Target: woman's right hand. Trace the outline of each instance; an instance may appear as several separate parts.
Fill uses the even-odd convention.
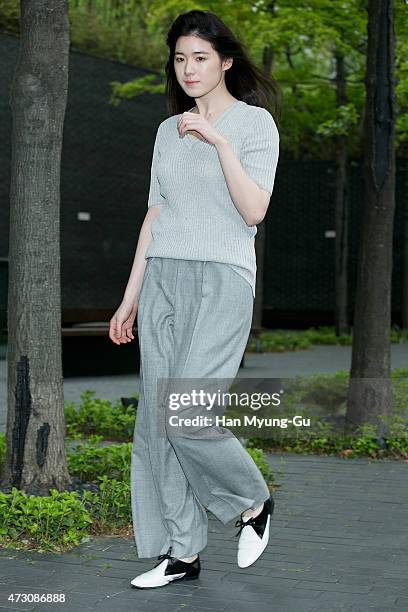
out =
[[[119,345],[130,342],[134,339],[134,336],[132,330],[137,311],[138,303],[132,303],[122,302],[110,321],[109,337],[114,343]]]

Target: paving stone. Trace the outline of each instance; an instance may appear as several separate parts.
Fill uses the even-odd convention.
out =
[[[359,605],[355,606],[353,605],[347,608],[351,612],[385,612],[384,607],[380,606],[378,606],[375,604],[370,603],[367,603],[362,606]],[[395,605],[389,604],[387,611],[389,611],[396,610]]]
[[[401,609],[408,610],[408,597],[402,596],[396,599],[395,605],[397,609]]]
[[[294,598],[283,597],[279,598],[273,599],[267,602],[261,602],[259,601],[251,603],[246,602],[238,603],[235,602],[229,605],[225,610],[225,612],[299,612],[309,612],[314,604],[313,600],[308,601],[305,599],[301,600]]]
[[[405,514],[408,496],[405,485],[407,465],[391,460],[374,461],[364,458],[343,460],[335,457],[301,456],[289,453],[272,453],[267,459],[282,485],[274,491],[276,503],[269,546],[259,560],[248,568],[238,568],[236,561],[237,540],[235,527],[231,524],[224,526],[209,513],[209,545],[201,552],[202,572],[198,581],[174,583],[161,589],[141,590],[132,588],[129,583],[134,576],[151,568],[154,560],[138,559],[133,537],[104,536],[90,541],[65,554],[39,553],[31,551],[0,549],[0,592],[55,592],[62,590],[68,599],[63,612],[82,610],[154,612],[199,611],[208,610],[258,612],[344,612],[408,610],[408,593],[406,583],[408,572],[408,540]],[[25,604],[25,610],[51,610],[50,604]],[[0,609],[24,609],[0,601]]]
[[[78,610],[84,610],[91,611],[95,610],[100,597],[93,594],[82,593],[78,594],[72,593],[67,593],[65,603],[61,604],[49,604],[47,603],[39,604],[34,608],[35,612],[54,612],[58,610],[65,612],[78,612]],[[59,609],[58,605],[62,606]]]
[[[340,603],[352,605],[356,605],[361,607],[365,606],[368,608],[370,604],[382,607],[384,612],[388,612],[394,605],[397,597],[390,596],[386,597],[372,596],[369,594],[365,594],[332,592],[327,591],[320,594],[316,602],[321,605],[321,609],[325,611],[329,611],[332,604],[340,604]]]

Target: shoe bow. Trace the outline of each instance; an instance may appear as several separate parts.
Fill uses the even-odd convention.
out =
[[[255,521],[259,517],[258,516],[254,517],[250,517],[247,521],[244,521],[242,517],[235,522],[235,527],[241,527],[235,535],[235,537],[237,537],[245,526],[252,526],[255,531],[260,538],[262,538],[264,531],[264,525],[261,525]]]
[[[172,558],[171,553],[172,547],[169,547],[168,551],[167,552],[163,554],[158,556],[158,561],[155,566],[155,567],[161,563],[164,559],[170,559]]]

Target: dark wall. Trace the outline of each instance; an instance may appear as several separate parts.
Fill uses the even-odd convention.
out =
[[[279,163],[274,190],[267,216],[265,266],[265,304],[267,321],[271,326],[282,321],[300,322],[312,324],[332,324],[335,292],[334,266],[335,262],[335,239],[325,237],[326,230],[334,230],[335,198],[335,166],[331,161],[287,161]],[[349,229],[349,315],[353,314],[360,224],[364,222],[362,218],[363,188],[362,165],[353,162],[348,165]],[[396,186],[396,206],[394,226],[392,293],[392,308],[395,322],[399,322],[402,302],[403,219],[406,196],[405,189],[408,176],[407,159],[398,159],[397,163]]]
[[[144,94],[132,100],[126,100],[116,107],[109,104],[111,81],[125,82],[149,73],[118,62],[101,60],[73,50],[69,56],[69,87],[64,129],[61,176],[61,235],[62,301],[63,309],[112,309],[117,307],[123,293],[133,259],[141,224],[146,213],[152,151],[157,126],[167,116],[164,96]],[[9,200],[11,137],[10,90],[17,59],[19,39],[10,35],[0,34],[0,75],[2,86],[0,96],[0,131],[0,257],[8,254]],[[81,221],[77,219],[78,212],[89,212],[91,221]]]

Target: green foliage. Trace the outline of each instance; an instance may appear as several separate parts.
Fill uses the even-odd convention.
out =
[[[262,332],[256,336],[250,337],[246,350],[249,352],[275,352],[294,351],[307,349],[315,345],[333,345],[352,346],[352,334],[344,334],[336,335],[334,326],[318,326],[320,327],[303,330],[269,330]],[[393,326],[390,331],[390,342],[393,343],[408,341],[408,330],[401,330]]]
[[[119,2],[112,0],[69,0],[69,12],[71,47],[75,47],[93,55],[156,70],[161,67],[165,41],[152,37],[148,38],[147,25],[150,1],[130,0],[123,0]]]
[[[19,0],[2,0],[0,8],[0,28],[8,31],[15,32],[19,32],[20,14],[20,5]]]
[[[397,136],[396,141],[398,144],[402,143],[408,139],[408,114],[403,114],[398,116],[396,123],[396,130]],[[407,72],[408,70],[408,62],[407,64]]]
[[[52,489],[49,496],[38,496],[28,495],[14,487],[10,494],[0,493],[0,543],[7,547],[20,547],[33,548],[43,551],[64,551],[89,540],[91,534],[112,533],[123,527],[130,527],[132,521],[131,510],[130,484],[104,475],[98,477],[99,485],[99,493],[85,491],[80,495],[77,491],[62,492]]]
[[[285,407],[292,411],[296,407],[308,405],[315,407],[322,407],[326,414],[333,414],[340,408],[345,406],[347,396],[349,380],[349,372],[344,370],[337,372],[332,375],[324,373],[318,373],[306,378],[298,376],[292,379],[285,379],[288,383],[284,385],[285,391]]]
[[[341,334],[337,336],[335,330],[334,326],[320,326],[316,328],[312,327],[304,332],[311,345],[351,345],[352,341],[352,334]]]
[[[109,101],[113,106],[118,106],[122,99],[130,99],[136,96],[147,92],[151,94],[165,94],[165,85],[163,81],[158,84],[153,83],[157,79],[155,75],[146,75],[135,80],[125,83],[121,83],[117,81],[110,82],[112,89]]]
[[[376,434],[376,427],[368,423],[362,425],[356,435],[345,436],[333,431],[333,426],[328,423],[318,423],[314,430],[305,429],[300,432],[294,432],[289,435],[285,434],[267,438],[251,437],[247,443],[248,448],[255,446],[266,450],[275,452],[280,451],[300,453],[332,455],[339,455],[344,458],[351,457],[367,456],[378,459],[389,457],[400,459],[408,459],[408,425],[406,416],[395,415],[381,418],[389,426],[385,437],[386,447],[382,447]]]
[[[282,385],[284,389],[284,393],[282,402],[284,413],[290,415],[299,414],[300,409],[305,417],[309,414],[317,417],[326,417],[336,415],[345,415],[349,381],[349,371],[339,370],[333,374],[319,373],[306,377],[299,376],[282,379]],[[407,412],[408,382],[408,368],[398,368],[391,372],[393,410],[395,415],[403,415]]]
[[[107,446],[96,446],[91,443],[79,445],[67,452],[68,469],[70,474],[78,477],[83,481],[94,481],[102,474],[113,479],[118,478],[125,481],[129,481],[130,477],[130,466],[132,446],[132,442],[120,444],[111,444]]]
[[[128,440],[132,439],[134,428],[136,408],[136,404],[124,407],[119,400],[114,405],[111,401],[95,398],[95,391],[87,390],[81,394],[81,402],[78,410],[74,403],[67,401],[65,405],[65,417],[68,436],[75,437],[82,435],[97,434],[111,440]],[[135,400],[138,400],[138,394],[135,395]]]
[[[392,457],[398,459],[408,459],[408,440],[407,421],[406,417],[395,416],[390,418],[392,426],[386,438],[386,449],[381,446],[375,432],[376,428],[368,423],[361,427],[359,435],[351,436],[344,436],[332,431],[331,425],[321,423],[318,431],[310,431],[306,429],[296,435],[264,438],[253,437],[248,440],[248,447],[256,446],[275,453],[279,451],[288,452],[325,455],[339,455],[344,458],[363,457],[371,457],[375,459],[381,459],[385,457]]]
[[[408,116],[407,112],[408,104],[408,32],[407,6],[405,0],[398,0],[395,3],[395,13],[396,49],[396,84],[397,108],[398,114],[396,124],[396,146],[402,145],[408,138]]]
[[[128,526],[132,523],[131,496],[130,483],[103,475],[98,478],[99,482],[99,493],[92,493],[87,490],[84,494],[84,498],[89,507],[89,511],[94,523],[94,532],[112,532],[112,528],[116,529],[124,526]]]
[[[358,115],[354,104],[350,103],[350,104],[340,106],[336,108],[334,117],[322,123],[317,129],[317,133],[326,137],[330,137],[342,135],[348,135],[358,121]]]
[[[29,544],[44,550],[60,550],[80,544],[88,533],[92,520],[83,503],[76,492],[59,492],[55,489],[51,490],[49,496],[40,497],[29,495],[13,487],[11,493],[7,494],[0,492],[0,541],[2,545]]]
[[[5,463],[6,455],[6,435],[4,432],[0,432],[0,473]]]
[[[290,330],[274,330],[262,332],[255,337],[251,337],[248,342],[246,350],[249,352],[279,352],[300,350],[309,348],[312,345],[304,333]]]
[[[261,472],[267,484],[271,484],[274,482],[274,478],[273,473],[267,461],[265,453],[261,448],[250,446],[245,449],[252,458]]]

